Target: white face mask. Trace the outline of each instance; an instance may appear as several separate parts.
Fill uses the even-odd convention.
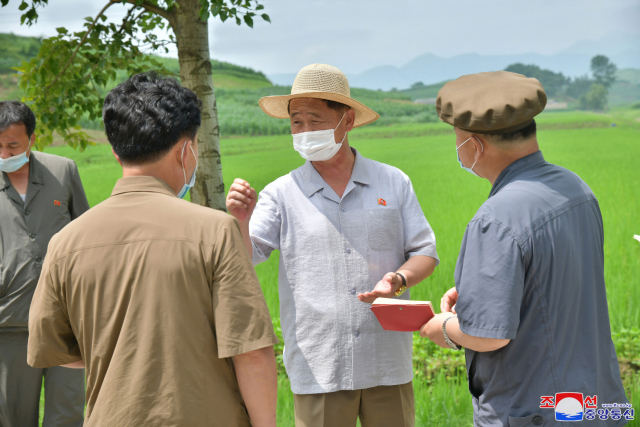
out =
[[[293,138],[293,144],[294,148],[304,159],[312,161],[325,161],[334,157],[341,147],[343,142],[346,137],[346,132],[341,143],[336,143],[335,138],[335,131],[346,115],[346,111],[335,129],[330,129],[318,131],[305,132],[296,134],[292,134]]]
[[[181,199],[185,197],[187,192],[193,187],[195,183],[196,173],[198,166],[198,162],[193,149],[191,145],[190,147],[193,155],[196,160],[196,166],[189,182],[187,184],[186,177],[186,172],[183,164],[183,174],[185,181],[184,185],[180,191],[176,196]],[[184,158],[184,149],[188,141],[184,142],[181,158],[182,162]]]
[[[28,149],[23,153],[19,154],[15,156],[10,157],[6,159],[0,159],[0,171],[7,173],[11,173],[16,171],[26,164],[29,160],[27,155]]]

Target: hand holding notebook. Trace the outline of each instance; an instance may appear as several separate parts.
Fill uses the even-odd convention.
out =
[[[393,331],[419,331],[422,326],[435,316],[433,308],[430,301],[416,301],[386,298],[377,298],[372,304],[371,309],[384,330]]]

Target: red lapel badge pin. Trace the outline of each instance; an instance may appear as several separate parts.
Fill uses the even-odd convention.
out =
[[[54,205],[57,206],[61,206],[61,202],[57,200],[54,200]]]
[[[378,204],[381,205],[386,206],[386,204],[387,204],[385,200],[381,198],[378,198]]]

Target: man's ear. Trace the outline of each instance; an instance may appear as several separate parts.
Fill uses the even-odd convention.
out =
[[[35,133],[32,133],[31,138],[30,136],[30,141],[28,149],[32,149],[35,143]]]
[[[485,152],[488,144],[486,139],[483,135],[474,134],[472,137],[472,141],[473,141],[476,148],[476,153],[481,154]]]
[[[174,154],[177,161],[181,166],[186,168],[185,164],[186,162],[186,157],[187,153],[190,149],[192,142],[191,140],[181,141],[175,145],[174,150]]]
[[[475,155],[473,156],[475,161],[477,162],[481,155],[486,151],[487,147],[487,141],[484,136],[476,134],[471,135],[471,141],[473,141],[473,144],[476,149]]]
[[[351,131],[354,127],[355,121],[355,110],[351,108],[348,108],[346,112],[345,118],[346,122],[346,130],[347,132]]]

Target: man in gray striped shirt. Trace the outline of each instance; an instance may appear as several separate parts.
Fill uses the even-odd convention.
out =
[[[284,361],[293,391],[297,426],[354,427],[359,416],[363,426],[414,426],[415,414],[412,380],[412,333],[383,331],[369,308],[376,297],[410,297],[405,289],[419,283],[432,273],[438,262],[434,235],[420,207],[409,178],[398,169],[366,158],[349,146],[347,132],[353,128],[375,121],[379,115],[351,98],[346,77],[337,68],[319,63],[303,68],[296,78],[291,95],[262,98],[259,105],[271,116],[290,119],[295,148],[307,161],[303,166],[269,184],[261,193],[258,203],[255,190],[244,180],[236,178],[227,198],[228,211],[238,219],[246,246],[255,264],[266,261],[273,250],[280,250],[279,287],[282,326],[285,344]]]

